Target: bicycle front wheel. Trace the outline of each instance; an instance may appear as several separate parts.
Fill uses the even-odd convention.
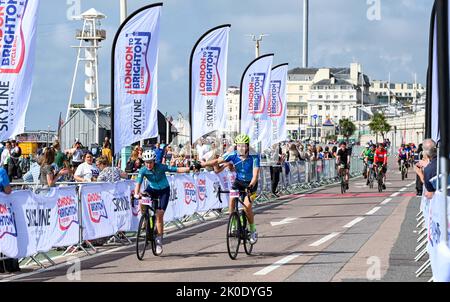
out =
[[[232,260],[235,260],[238,254],[241,237],[240,232],[241,229],[239,217],[238,213],[234,212],[230,215],[227,228],[227,248],[229,256]]]
[[[380,176],[378,176],[378,191],[381,193],[383,189],[382,185],[383,179],[382,175]]]
[[[156,239],[157,233],[156,222],[156,218],[154,215],[150,217],[149,238],[150,237],[152,252],[155,256],[159,256],[156,251]]]
[[[142,216],[139,223],[136,240],[136,251],[137,257],[139,260],[143,260],[148,243],[148,238],[147,234],[149,234],[149,229],[150,227],[148,218],[146,215],[142,215]]]
[[[243,235],[243,239],[242,237],[245,252],[247,255],[251,255],[253,248],[254,245],[251,244],[249,240],[250,238],[250,233],[249,224],[248,224],[246,215],[244,211],[241,212],[242,222],[242,229],[244,234]]]

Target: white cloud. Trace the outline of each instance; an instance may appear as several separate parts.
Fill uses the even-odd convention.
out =
[[[185,68],[178,66],[173,68],[172,68],[170,72],[172,80],[175,81],[177,81],[187,76],[187,72],[186,72]]]

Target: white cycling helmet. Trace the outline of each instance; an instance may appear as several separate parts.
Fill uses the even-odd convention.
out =
[[[156,153],[152,150],[147,150],[143,152],[142,159],[145,161],[155,161],[157,156],[156,157]]]

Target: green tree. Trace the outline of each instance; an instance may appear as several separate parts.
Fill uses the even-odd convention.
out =
[[[391,126],[387,121],[385,116],[381,113],[375,113],[370,123],[369,122],[369,126],[372,132],[376,134],[377,138],[377,142],[378,140],[378,134],[382,135],[383,140],[385,139],[385,135],[390,131],[392,127]]]
[[[340,134],[346,138],[347,144],[349,140],[349,139],[354,133],[356,131],[356,127],[355,124],[348,119],[341,119],[339,122],[339,126]]]

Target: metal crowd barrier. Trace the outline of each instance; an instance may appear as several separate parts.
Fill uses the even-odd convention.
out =
[[[277,196],[271,193],[271,178],[270,167],[281,167],[280,180],[277,188],[278,192],[286,195],[304,193],[312,189],[339,182],[336,168],[335,159],[328,160],[306,161],[288,162],[281,165],[274,165],[262,164],[261,171],[259,179],[257,197],[254,202],[256,206],[262,203],[272,202],[276,200]],[[205,222],[209,216],[213,215],[215,219],[223,217],[227,211],[228,207],[217,209],[211,209],[205,212],[201,212],[165,223],[165,229],[168,230],[172,227],[179,229],[185,228],[187,222]],[[79,231],[79,239],[77,244],[67,247],[62,255],[73,254],[79,251],[91,255],[90,251],[96,254],[97,250],[90,241],[83,239],[83,228],[80,222]],[[13,188],[28,189],[38,194],[47,192],[48,188],[42,186],[34,183],[11,183]],[[362,175],[363,161],[354,156],[351,158],[350,171],[350,177]],[[111,236],[106,243],[132,244],[134,242],[123,232],[119,232]],[[78,202],[79,209],[78,214],[79,221],[82,222],[82,210],[80,185],[90,183],[74,182],[58,182],[57,185],[64,186],[69,186],[73,185],[77,186]],[[52,266],[56,264],[46,253],[42,252],[28,257],[27,266],[32,260],[41,267],[46,268],[37,258],[38,255],[42,255]],[[146,188],[146,179],[141,187]],[[26,258],[21,258],[19,262],[23,262]],[[128,234],[134,234],[132,231]]]
[[[428,243],[427,232],[427,228],[424,214],[422,210],[420,210],[416,217],[417,222],[416,229],[418,229],[418,237],[417,241],[418,245],[416,246],[415,251],[417,254],[415,258],[415,262],[419,262],[423,257],[428,256],[427,244]],[[431,260],[428,258],[419,268],[415,273],[417,278],[421,277],[425,272],[431,269]],[[428,282],[433,282],[433,277],[431,277]]]

